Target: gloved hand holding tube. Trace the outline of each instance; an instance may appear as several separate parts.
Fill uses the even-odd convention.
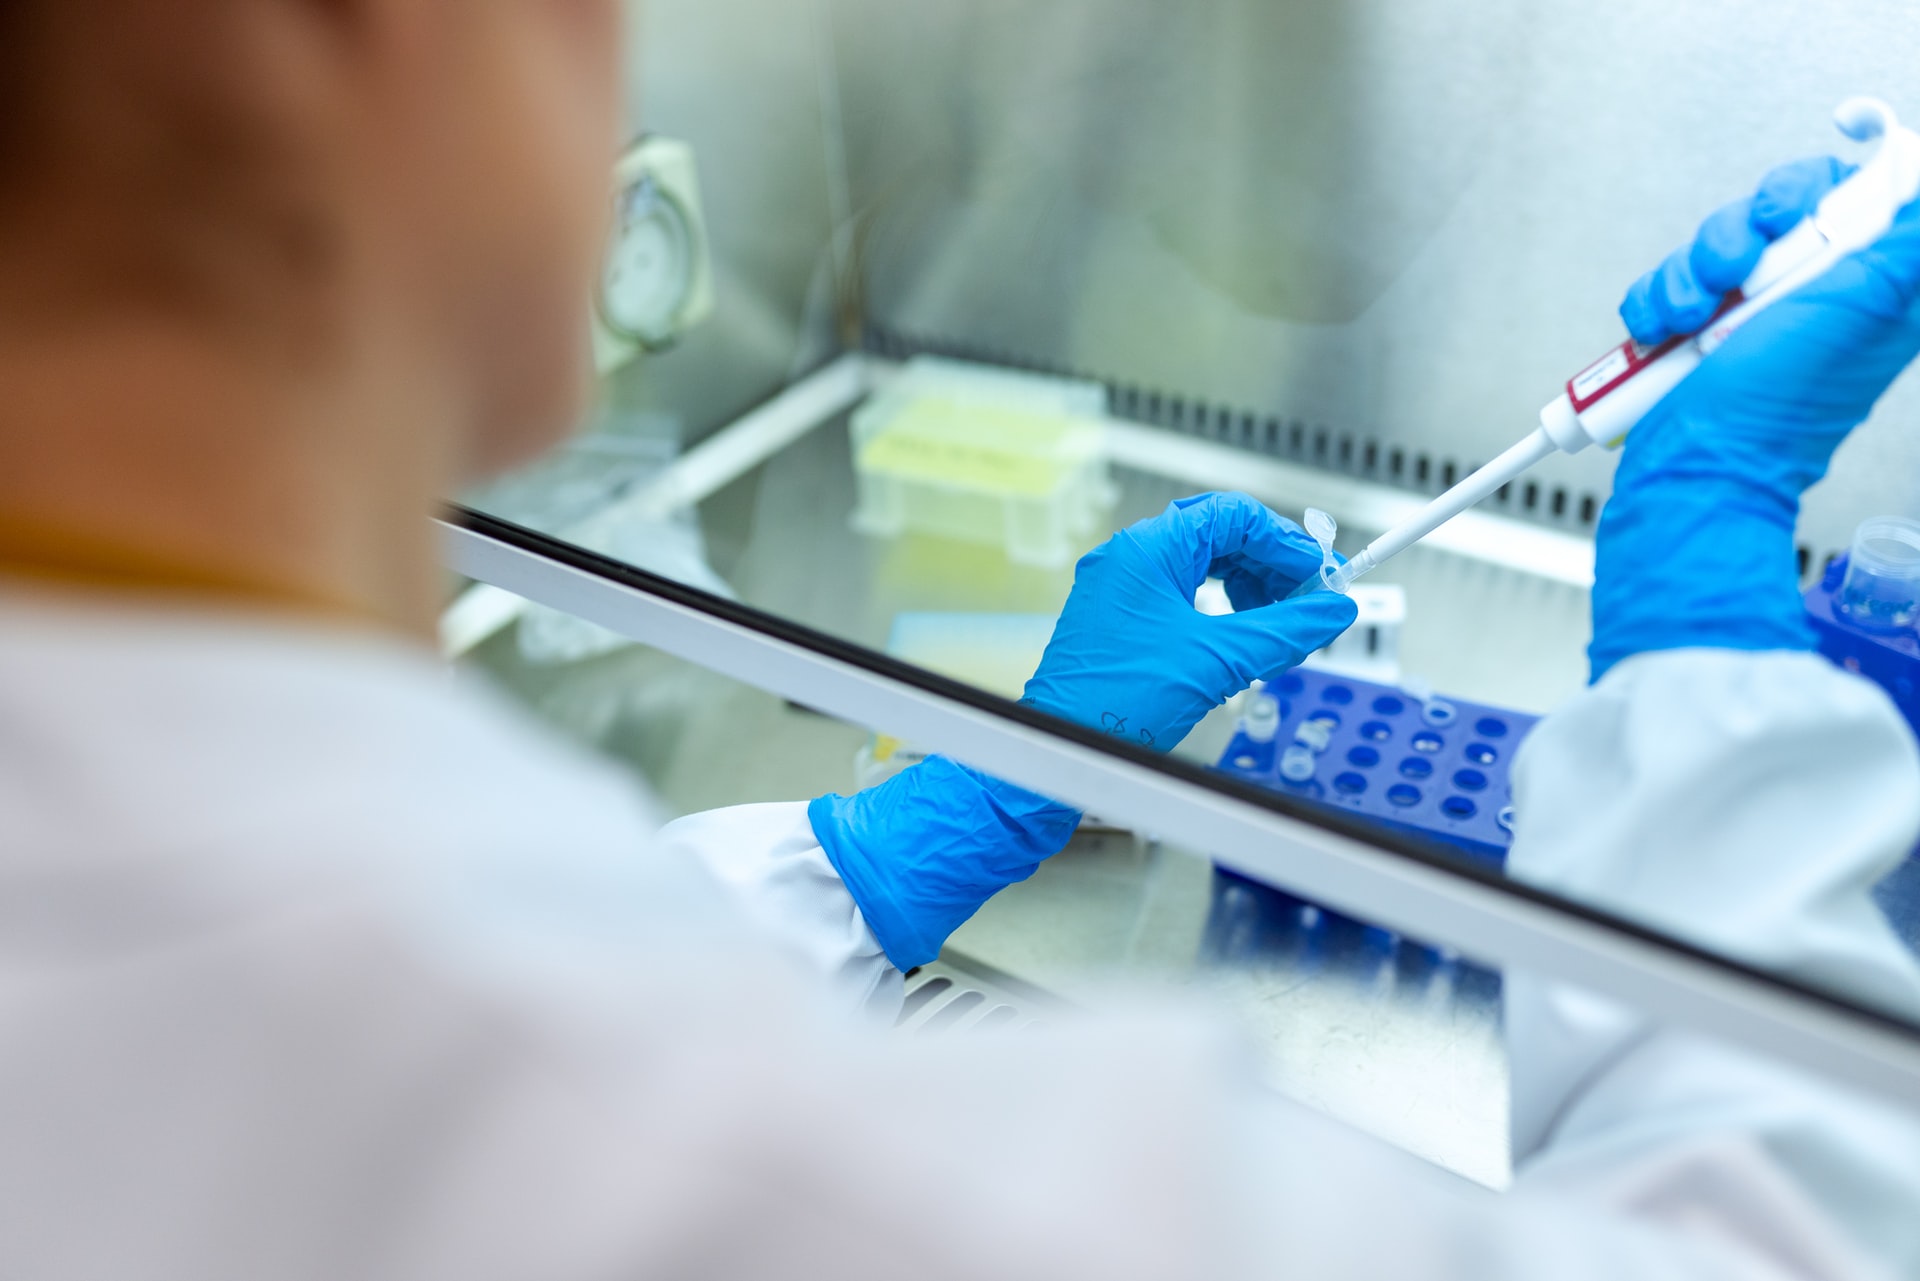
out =
[[[1280,675],[1351,627],[1357,608],[1347,596],[1324,592],[1286,599],[1323,564],[1319,546],[1306,532],[1243,494],[1211,494],[1176,502],[1163,514],[1122,531],[1079,561],[1072,592],[1023,703],[1151,749],[1170,750],[1211,710],[1258,680]],[[808,808],[811,826],[891,962],[901,970],[934,959],[948,935],[1002,888],[1032,875],[1039,863],[1064,847],[1079,822],[1079,812],[944,758],[932,757],[856,796],[821,796]],[[1237,613],[1213,618],[1194,609],[1194,594],[1210,575],[1222,578]]]
[[[1590,663],[1594,681],[1636,653],[1691,647],[1812,650],[1815,641],[1799,596],[1794,538],[1801,494],[1824,475],[1833,452],[1920,350],[1920,211],[1909,205],[1881,239],[1747,321],[1653,409],[1630,436],[1598,529]],[[1769,174],[1754,197],[1723,208],[1704,223],[1693,243],[1634,285],[1620,311],[1636,341],[1650,346],[1703,328],[1771,242],[1795,226],[1850,169],[1822,158],[1788,165]]]
[[[1315,578],[1324,562],[1319,544],[1296,523],[1276,515],[1247,495],[1222,492],[1174,502],[1162,515],[1121,532],[1079,562],[1073,592],[1022,702],[1150,748],[1170,751],[1209,712],[1259,679],[1276,677],[1346,631],[1358,613],[1353,601],[1327,592],[1287,599],[1302,582]],[[1194,594],[1209,577],[1222,578],[1235,613],[1215,618],[1193,609]]]

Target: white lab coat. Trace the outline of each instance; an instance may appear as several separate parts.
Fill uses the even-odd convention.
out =
[[[654,841],[653,807],[621,774],[556,740],[503,701],[407,645],[306,625],[50,602],[12,592],[0,610],[0,1275],[124,1279],[799,1277],[1095,1278],[1297,1276],[1471,1281],[1920,1275],[1920,1131],[1908,1117],[1518,979],[1510,1032],[1526,1161],[1512,1193],[1487,1194],[1258,1090],[1231,1038],[1187,1011],[1151,1008],[1017,1036],[901,1041],[850,1010],[897,998],[898,983],[807,829],[801,805],[761,806],[682,819]],[[1920,766],[1903,725],[1877,692],[1808,658],[1691,653],[1636,660],[1540,729],[1519,771],[1520,873],[1709,935],[1740,952],[1914,1001],[1920,978],[1859,897],[1920,830]]]

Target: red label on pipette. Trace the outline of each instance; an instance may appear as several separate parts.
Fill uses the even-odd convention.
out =
[[[1691,338],[1682,334],[1653,347],[1645,347],[1630,339],[1568,381],[1566,391],[1576,413],[1583,413],[1646,368]],[[1712,332],[1716,324],[1746,300],[1744,292],[1736,288],[1725,297],[1701,333]]]
[[[1576,413],[1583,413],[1630,379],[1642,369],[1675,348],[1683,339],[1677,338],[1648,349],[1630,340],[1615,349],[1569,381],[1565,390]]]

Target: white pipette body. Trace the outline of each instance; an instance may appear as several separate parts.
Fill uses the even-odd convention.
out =
[[[1834,116],[1840,131],[1858,141],[1880,140],[1874,155],[1821,201],[1815,212],[1769,247],[1745,282],[1701,332],[1647,348],[1629,340],[1570,379],[1563,393],[1542,410],[1537,430],[1431,502],[1420,513],[1379,537],[1344,566],[1322,570],[1323,583],[1343,592],[1352,582],[1487,497],[1554,452],[1577,453],[1594,444],[1616,449],[1636,424],[1737,329],[1769,305],[1825,273],[1845,257],[1874,243],[1890,228],[1900,211],[1920,196],[1920,135],[1900,125],[1890,106],[1873,98],[1853,98],[1841,104]]]

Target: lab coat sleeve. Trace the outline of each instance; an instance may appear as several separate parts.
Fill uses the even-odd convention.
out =
[[[1880,689],[1807,654],[1685,650],[1631,658],[1538,727],[1515,764],[1517,827],[1509,874],[1749,964],[1914,1017],[1920,1016],[1920,968],[1871,900],[1871,887],[1903,861],[1920,835],[1920,758],[1907,725]],[[1519,972],[1508,974],[1505,1005],[1513,1081],[1513,1139],[1521,1186],[1567,1190],[1622,1205],[1712,1206],[1754,1240],[1780,1233],[1784,1220],[1762,1213],[1756,1177],[1789,1183],[1841,1233],[1905,1275],[1920,1275],[1920,1220],[1894,1207],[1920,1203],[1920,1128],[1911,1116],[1729,1048],[1657,1027],[1609,1001]]]
[[[776,803],[734,807],[692,815],[667,825],[655,840],[660,857],[697,862],[726,889],[741,910],[763,933],[824,978],[846,1002],[861,1005],[881,1016],[892,1016],[902,1003],[902,977],[889,961],[811,829],[805,803]]]

